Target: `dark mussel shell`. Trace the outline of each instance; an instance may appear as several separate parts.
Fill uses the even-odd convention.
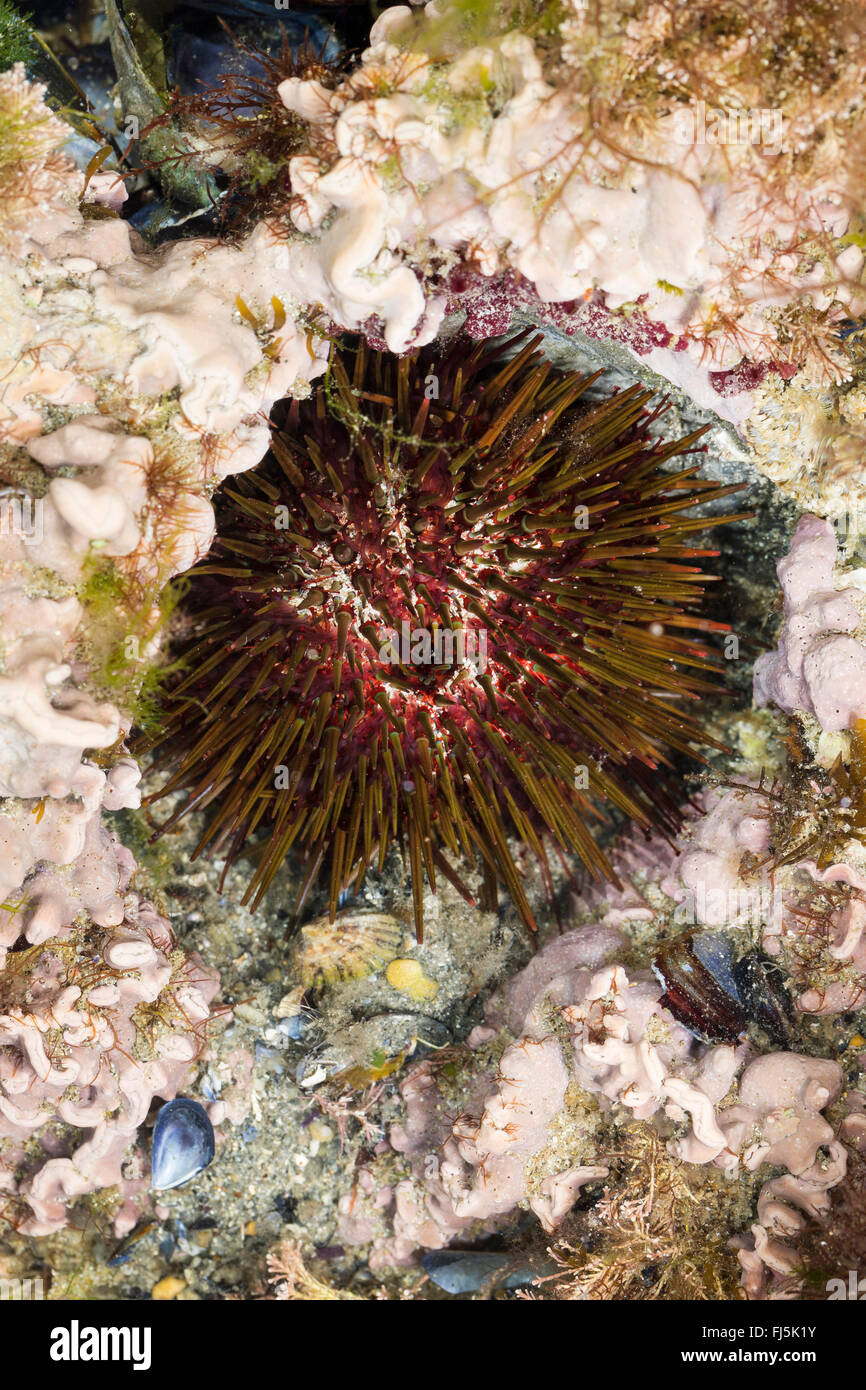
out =
[[[528,1285],[540,1277],[557,1273],[557,1266],[552,1260],[530,1254],[499,1253],[476,1251],[435,1250],[423,1255],[421,1262],[426,1274],[436,1286],[453,1295],[490,1291],[494,1288],[514,1289]]]
[[[733,973],[731,944],[728,938],[714,933],[696,934],[688,933],[664,946],[652,963],[665,991],[660,1001],[679,1022],[704,1041],[736,1041],[746,1027],[748,1020]]]
[[[774,1044],[783,1048],[791,1045],[793,1033],[792,1023],[794,1015],[791,997],[784,986],[782,972],[768,958],[751,949],[734,965],[734,978],[748,1018],[764,1031]]]
[[[750,1025],[762,1030],[775,1045],[785,1047],[792,1042],[792,1005],[780,971],[770,960],[753,948],[735,960],[732,939],[727,934],[711,932],[689,932],[663,947],[654,961],[654,968],[666,991],[660,1001],[686,1028],[704,1041],[735,1041]]]
[[[211,1122],[204,1108],[197,1102],[187,1098],[177,1098],[161,1107],[155,1123],[152,1146],[152,1170],[151,1187],[156,1190],[165,1190],[182,1185],[203,1171],[213,1159],[215,1150],[214,1133]]]

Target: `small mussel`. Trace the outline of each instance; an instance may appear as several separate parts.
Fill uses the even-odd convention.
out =
[[[213,1160],[215,1149],[213,1126],[204,1108],[197,1102],[187,1098],[177,1098],[163,1106],[158,1113],[154,1129],[152,1147],[152,1189],[165,1190],[180,1186],[202,1172]]]
[[[656,957],[653,968],[666,989],[660,1002],[692,1033],[706,1042],[735,1042],[750,1025],[762,1030],[775,1045],[784,1046],[791,1042],[791,1001],[783,985],[781,973],[770,961],[753,948],[737,959],[732,938],[727,933],[709,932],[690,932],[666,945]]]
[[[774,1044],[783,1048],[789,1046],[793,1039],[792,1021],[794,1016],[792,1000],[784,986],[782,973],[776,965],[757,951],[751,950],[739,959],[734,966],[734,976],[742,1002],[749,1020],[762,1029]]]
[[[729,938],[717,933],[688,933],[664,946],[653,962],[653,967],[665,990],[660,1002],[689,1030],[704,1041],[735,1041],[746,1028],[747,1018],[733,974],[732,952]]]
[[[435,1286],[453,1295],[492,1292],[493,1288],[513,1289],[529,1285],[536,1279],[559,1272],[559,1268],[552,1260],[529,1255],[471,1251],[436,1250],[424,1255],[420,1263]]]
[[[158,1228],[158,1222],[151,1218],[147,1218],[136,1225],[115,1247],[106,1261],[107,1265],[114,1267],[127,1263],[132,1257],[133,1247],[150,1235]]]

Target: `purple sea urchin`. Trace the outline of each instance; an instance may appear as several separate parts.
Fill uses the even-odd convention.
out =
[[[258,831],[265,839],[245,900],[258,903],[291,848],[302,849],[306,866],[298,907],[329,856],[331,917],[341,892],[395,841],[409,854],[417,928],[422,929],[422,873],[434,888],[438,872],[469,896],[453,860],[480,858],[488,904],[501,880],[530,928],[533,915],[508,841],[523,842],[550,881],[547,848],[576,853],[595,876],[613,875],[587,825],[605,799],[642,825],[676,823],[660,769],[670,750],[692,755],[703,742],[699,721],[683,706],[710,689],[711,653],[695,635],[722,627],[691,612],[704,584],[688,536],[708,523],[687,514],[692,506],[735,490],[698,478],[696,462],[674,472],[664,466],[699,436],[665,444],[651,439],[648,394],[634,387],[592,406],[581,400],[593,379],[554,371],[534,339],[505,362],[500,349],[461,343],[397,358],[356,345],[353,363],[334,353],[327,378],[308,401],[288,403],[275,423],[272,451],[261,467],[222,491],[216,549],[190,576],[196,630],[180,652],[184,668],[167,696],[157,762],[170,773],[159,793],[185,793],[165,829],[196,807],[212,812],[197,848],[235,859]]]

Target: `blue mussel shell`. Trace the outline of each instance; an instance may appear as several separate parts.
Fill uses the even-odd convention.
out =
[[[202,1172],[213,1160],[215,1148],[213,1127],[204,1109],[198,1102],[185,1098],[177,1098],[163,1106],[158,1113],[154,1129],[152,1147],[152,1189],[163,1190],[178,1187]]]

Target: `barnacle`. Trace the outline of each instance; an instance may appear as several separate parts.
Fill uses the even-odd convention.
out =
[[[185,793],[166,829],[194,807],[213,811],[196,850],[224,853],[231,862],[259,830],[267,835],[245,900],[259,901],[291,847],[303,848],[306,867],[298,907],[329,856],[331,918],[340,894],[395,842],[409,852],[417,929],[422,930],[422,874],[434,889],[440,873],[473,900],[453,860],[481,858],[487,903],[502,879],[526,924],[534,920],[509,838],[519,840],[552,885],[546,843],[576,854],[599,878],[612,872],[587,823],[603,798],[644,826],[677,824],[676,804],[664,787],[670,750],[694,755],[702,743],[701,721],[684,706],[711,688],[712,651],[697,637],[722,627],[692,612],[703,585],[690,535],[707,524],[689,509],[735,490],[699,478],[697,461],[671,471],[669,461],[699,437],[665,443],[652,440],[648,394],[634,387],[588,408],[582,399],[593,379],[555,372],[533,339],[503,363],[500,351],[459,341],[439,356],[429,350],[396,359],[358,345],[352,358],[333,355],[327,380],[309,400],[286,406],[264,465],[223,492],[216,552],[190,575],[195,631],[178,653],[185,670],[169,692],[156,745],[159,765],[170,773],[158,794]]]

